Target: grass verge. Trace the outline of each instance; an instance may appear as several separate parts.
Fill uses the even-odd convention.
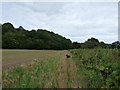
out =
[[[120,58],[120,51],[119,53],[117,49],[79,49],[75,50],[71,50],[70,52],[72,53],[73,57],[73,58],[75,61],[77,65],[77,67],[78,73],[86,85],[87,88],[120,88],[120,60],[119,62]]]

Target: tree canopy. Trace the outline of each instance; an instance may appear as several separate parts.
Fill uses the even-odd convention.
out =
[[[79,48],[86,49],[101,48],[107,48],[111,49],[118,48],[119,50],[120,46],[120,42],[118,41],[116,41],[111,44],[107,44],[103,42],[99,42],[99,40],[98,39],[91,37],[93,38],[90,38],[86,41],[83,43],[73,42],[73,48],[75,49]]]
[[[62,36],[46,30],[41,29],[28,31],[29,30],[25,30],[21,25],[19,28],[14,28],[14,26],[10,23],[6,23],[2,25],[2,40],[3,40],[2,44],[2,48],[7,49],[55,49],[57,50],[68,49],[72,48],[72,43],[70,39],[66,39],[66,38]]]
[[[116,48],[120,48],[120,42],[118,41],[114,42],[111,44],[107,44],[103,42],[99,42],[99,40],[95,38],[92,38],[94,37],[88,39],[88,40],[83,43],[76,42],[72,42],[71,40],[64,37],[60,35],[53,32],[51,32],[47,30],[42,29],[32,30],[26,30],[21,26],[18,27],[20,28],[16,28],[10,23],[3,23],[5,24],[0,24],[0,28],[2,25],[2,48],[5,49],[52,49],[57,50],[72,49],[76,49],[81,48],[85,49],[85,48],[89,49],[98,48],[98,47],[103,48],[112,48],[112,49]]]

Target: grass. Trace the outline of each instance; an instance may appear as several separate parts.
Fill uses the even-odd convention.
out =
[[[49,55],[50,53],[54,53],[53,54],[57,52],[58,51],[52,50],[22,50],[8,49],[3,49],[2,52],[2,58],[3,62],[12,62],[18,60],[20,60],[25,59],[23,60],[29,59],[33,59],[38,57],[38,59],[41,55],[41,57],[45,57]]]
[[[8,50],[4,49],[6,50],[2,50],[2,64],[4,72],[6,69],[8,70],[15,67],[16,66],[22,64],[27,64],[32,61],[36,59],[41,59],[42,58],[44,60],[48,59],[54,56],[55,55],[59,54],[59,52],[54,50],[14,50],[12,49]]]
[[[82,79],[87,85],[86,87],[89,88],[120,88],[119,85],[120,87],[120,60],[119,62],[120,58],[120,54],[117,49],[79,49],[75,50],[70,50],[71,54],[73,55],[73,59],[74,59],[77,65],[78,70],[78,74],[80,75]]]
[[[52,87],[52,88],[57,86],[57,77],[58,79],[56,68],[57,68],[57,64],[59,57],[60,56],[56,56],[51,58],[50,58],[47,60],[41,60],[39,59],[26,66],[16,67],[13,71],[9,72],[3,72],[2,79],[3,77],[3,88],[39,88],[48,87]]]
[[[53,88],[60,87],[62,80],[67,80],[66,78],[68,78],[68,84],[72,82],[73,81],[71,81],[74,77],[74,75],[78,76],[79,74],[80,80],[78,81],[79,83],[84,88],[120,88],[120,62],[120,51],[119,53],[117,49],[73,49],[75,50],[70,50],[73,60],[70,60],[68,61],[65,56],[67,52],[62,51],[53,51],[39,50],[41,51],[34,50],[28,51],[30,50],[3,50],[3,62],[7,63],[11,62],[13,63],[20,60],[16,60],[19,59],[24,63],[22,60],[26,61],[27,59],[33,59],[33,60],[31,60],[31,63],[19,66],[18,66],[12,70],[11,69],[7,71],[3,71],[2,76],[3,81],[2,79],[3,88]],[[77,68],[77,74],[73,71],[76,70],[73,68]],[[75,83],[73,82],[74,84],[71,84],[71,88],[74,85]],[[74,61],[76,63],[76,67],[75,64],[73,66]],[[65,82],[64,83],[67,87],[67,84]],[[75,78],[75,82],[76,80],[78,78]],[[34,57],[37,58],[34,60]],[[64,75],[64,77],[61,76]],[[73,63],[71,62],[72,61],[73,61]],[[61,68],[62,66],[62,70]]]

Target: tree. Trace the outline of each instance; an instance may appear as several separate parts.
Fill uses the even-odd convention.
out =
[[[95,48],[100,46],[99,43],[98,39],[96,39],[92,37],[92,38],[87,40],[82,46],[82,48],[89,48],[90,49]]]
[[[73,42],[73,47],[74,49],[78,49],[81,48],[81,44],[77,42]]]
[[[14,28],[14,26],[13,25],[9,23],[6,23],[2,25],[4,27],[2,28],[3,34],[2,38],[3,42],[3,47],[1,48],[5,48],[10,49],[8,48],[17,49],[58,49],[56,50],[68,49],[72,48],[72,43],[70,39],[66,39],[66,38],[58,34],[53,33],[55,32],[46,31],[48,30],[38,29],[37,31],[35,30],[30,30],[32,31],[26,30],[21,26],[18,28]]]
[[[120,42],[118,41],[114,42],[113,42],[111,46],[113,47],[111,48],[116,48],[120,49]]]
[[[6,23],[2,25],[2,34],[6,33],[7,32],[13,32],[14,30],[14,26],[10,23]]]

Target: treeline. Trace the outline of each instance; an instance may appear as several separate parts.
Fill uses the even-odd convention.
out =
[[[76,49],[80,48],[85,49],[85,48],[90,49],[97,48],[101,48],[112,49],[116,49],[114,48],[120,49],[120,42],[118,41],[116,41],[111,44],[107,44],[103,42],[99,42],[99,40],[92,37],[92,38],[89,39],[83,43],[73,42],[73,48]]]
[[[2,48],[5,49],[50,49],[59,50],[70,49],[87,48],[89,49],[101,47],[99,48],[120,48],[120,42],[118,41],[115,42],[111,44],[107,44],[103,42],[99,42],[99,40],[94,38],[91,38],[86,41],[83,43],[74,42],[72,43],[73,42],[69,39],[66,39],[66,38],[62,36],[46,30],[41,29],[35,30],[30,30],[32,31],[26,30],[21,26],[18,28],[14,28],[14,26],[10,23],[3,23],[5,24],[1,24],[0,27],[2,27]]]
[[[30,31],[26,30],[21,26],[18,28],[14,28],[14,26],[10,23],[6,23],[2,25],[2,48],[5,49],[54,49],[59,50],[72,48],[72,43],[70,39],[66,39],[66,38],[62,36],[49,31],[40,29],[36,30],[32,30]]]

